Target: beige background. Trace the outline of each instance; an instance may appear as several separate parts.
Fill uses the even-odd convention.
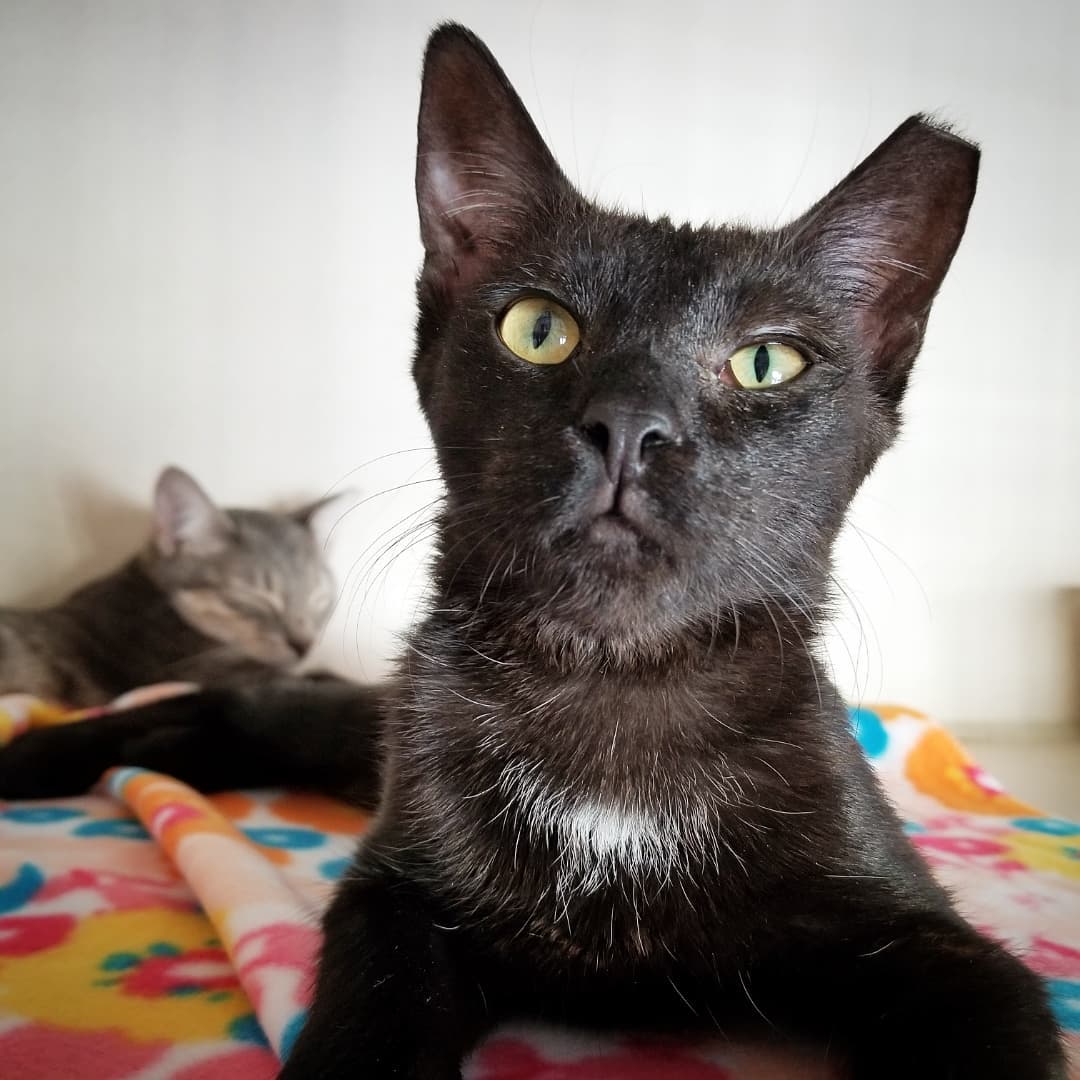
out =
[[[847,591],[831,646],[837,677],[853,697],[915,702],[961,727],[1017,732],[1057,730],[1074,716],[1080,562],[1080,364],[1076,361],[1080,182],[1080,4],[1061,2],[873,5],[861,0],[703,4],[462,2],[454,5],[221,0],[206,2],[3,0],[0,15],[0,600],[40,601],[124,556],[144,535],[144,507],[156,470],[169,461],[190,467],[225,502],[260,503],[354,485],[370,499],[342,520],[332,539],[344,596],[320,650],[327,663],[373,675],[418,603],[423,579],[422,529],[376,557],[405,514],[417,525],[436,491],[408,376],[413,278],[420,254],[411,189],[419,63],[426,30],[451,13],[481,33],[499,56],[572,177],[601,199],[699,221],[740,216],[765,224],[801,211],[913,110],[938,110],[985,145],[983,177],[968,236],[941,295],[908,404],[906,435],[862,493],[839,555]]]

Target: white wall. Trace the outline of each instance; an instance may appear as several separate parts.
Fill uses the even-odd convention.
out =
[[[864,1],[705,3],[408,3],[151,0],[3,0],[0,20],[0,598],[43,600],[128,552],[142,537],[144,505],[157,468],[171,460],[189,467],[224,501],[254,504],[354,484],[370,497],[388,485],[425,481],[366,503],[343,521],[333,540],[347,590],[322,649],[326,661],[372,673],[414,608],[422,578],[419,546],[382,576],[365,545],[435,494],[427,442],[408,380],[414,275],[420,255],[411,188],[419,62],[427,29],[450,15],[476,28],[499,56],[569,171],[590,194],[679,218],[774,221],[802,210],[913,110],[938,110],[985,145],[981,186],[967,237],[942,292],[908,404],[907,433],[861,495],[841,551],[841,575],[852,595],[834,647],[838,679],[855,697],[908,700],[958,724],[1064,724],[1074,707],[1071,655],[1080,659],[1074,587],[1080,586],[1080,365],[1075,361],[1080,171],[1080,4],[1060,2],[874,5]],[[397,450],[412,450],[365,468],[361,462]]]

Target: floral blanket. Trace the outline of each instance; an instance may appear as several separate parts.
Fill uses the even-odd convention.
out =
[[[25,1080],[267,1080],[303,1023],[319,936],[317,918],[366,823],[365,815],[328,799],[277,791],[238,792],[204,798],[174,780],[136,768],[107,773],[98,795],[30,803],[0,803],[0,1073]],[[945,731],[910,710],[880,707],[851,712],[857,736],[907,819],[910,836],[977,926],[1009,943],[1047,980],[1060,1021],[1069,1034],[1074,1080],[1080,1080],[1080,825],[1046,816],[1013,798],[972,762]],[[473,1057],[465,1073],[472,1080],[823,1080],[834,1075],[820,1061],[777,1051],[715,1043],[675,1044],[628,1036],[618,1040],[538,1027],[500,1029]],[[29,725],[81,719],[27,698],[0,698],[0,744]],[[147,700],[145,691],[115,706]]]

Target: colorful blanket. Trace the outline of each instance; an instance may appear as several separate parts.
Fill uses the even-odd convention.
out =
[[[318,917],[367,822],[363,814],[328,799],[277,791],[239,792],[204,798],[174,780],[136,768],[109,772],[98,795],[0,806],[0,1074],[28,1080],[263,1080],[272,1076],[302,1024],[319,940]],[[1006,941],[1046,978],[1073,1054],[1073,1079],[1080,1080],[1080,826],[1044,815],[1013,798],[972,762],[944,730],[909,710],[881,707],[851,713],[858,737],[908,821],[910,836],[977,926]],[[475,1080],[822,1080],[834,1075],[819,1061],[761,1048],[605,1038],[539,1027],[500,1029],[473,1057],[465,1075]],[[61,712],[29,699],[0,699],[0,743],[30,724],[64,722],[88,715]],[[119,703],[119,707],[146,699],[143,693]]]

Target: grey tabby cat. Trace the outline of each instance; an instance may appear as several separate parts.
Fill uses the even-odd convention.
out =
[[[158,477],[154,498],[154,531],[148,546],[114,573],[82,587],[56,606],[39,610],[0,609],[0,693],[24,692],[78,706],[99,705],[134,687],[164,680],[182,680],[208,685],[239,685],[296,664],[311,648],[333,605],[334,583],[310,524],[319,502],[291,514],[218,508],[189,474],[171,466]]]

